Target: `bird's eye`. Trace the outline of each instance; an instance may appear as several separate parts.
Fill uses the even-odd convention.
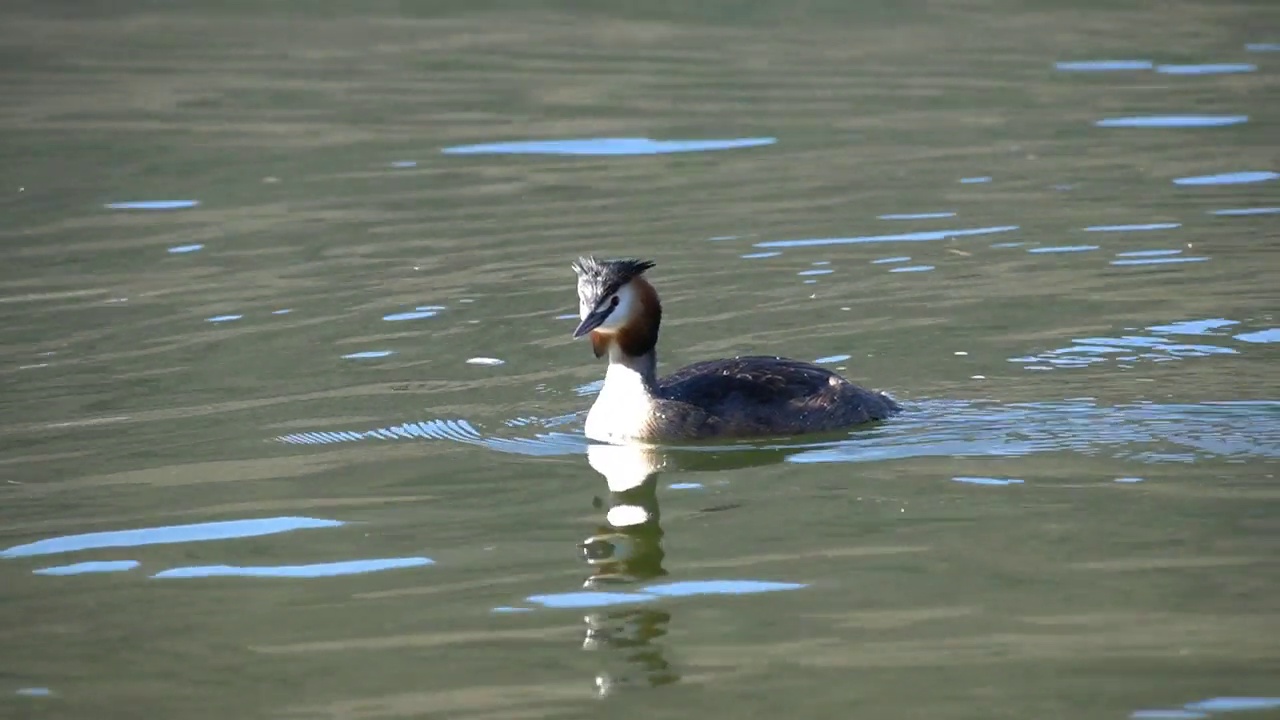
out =
[[[615,294],[610,300],[609,304],[611,308],[616,308],[619,303],[619,299]]]

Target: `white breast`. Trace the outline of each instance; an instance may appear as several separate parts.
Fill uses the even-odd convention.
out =
[[[619,442],[638,438],[654,410],[654,401],[638,372],[624,365],[611,363],[608,368],[602,389],[588,414],[585,427],[585,435],[590,439],[602,442]]]

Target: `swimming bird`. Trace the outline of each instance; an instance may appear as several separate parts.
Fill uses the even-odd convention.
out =
[[[656,263],[638,259],[600,260],[587,255],[571,264],[577,276],[580,321],[572,337],[589,336],[595,356],[609,358],[604,384],[588,414],[584,431],[589,439],[610,443],[657,442],[720,438],[753,438],[831,431],[886,418],[902,410],[888,395],[860,387],[835,373],[811,363],[773,356],[746,356],[697,362],[659,379],[655,352],[663,310],[656,290],[643,275]]]

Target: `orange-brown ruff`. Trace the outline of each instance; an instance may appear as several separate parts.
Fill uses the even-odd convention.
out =
[[[608,356],[609,364],[603,388],[587,416],[586,433],[590,439],[607,442],[684,440],[720,437],[759,437],[830,431],[888,417],[902,409],[887,395],[859,387],[834,373],[810,363],[770,356],[749,356],[698,362],[659,379],[656,374],[656,346],[662,311],[657,292],[643,275],[654,263],[632,259],[603,261],[584,256],[572,264],[577,276],[581,321],[573,337],[588,335],[596,357]]]

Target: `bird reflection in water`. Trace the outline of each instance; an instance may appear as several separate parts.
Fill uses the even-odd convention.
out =
[[[759,449],[742,446],[724,447],[725,452],[705,449],[675,450],[644,446],[590,445],[587,450],[588,463],[608,481],[608,495],[594,498],[595,507],[605,510],[604,522],[578,546],[591,572],[584,582],[585,589],[626,591],[626,586],[644,584],[669,575],[663,564],[665,556],[657,490],[659,477],[663,470],[695,471],[720,470],[777,463],[800,448]],[[665,657],[666,649],[660,641],[667,633],[672,614],[649,604],[594,612],[585,616],[586,632],[583,649],[603,653],[595,681],[597,693],[604,697],[626,686],[656,687],[679,681],[680,674]],[[706,512],[731,509],[733,505],[704,508]]]

